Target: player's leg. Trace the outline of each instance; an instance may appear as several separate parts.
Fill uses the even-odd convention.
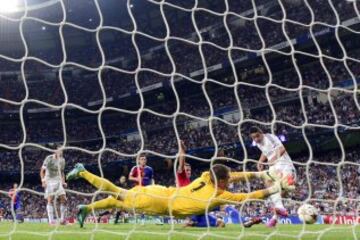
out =
[[[92,202],[91,204],[85,205],[79,205],[78,208],[78,212],[77,216],[78,222],[79,222],[81,227],[83,227],[84,222],[88,214],[92,211],[115,208],[123,209],[124,207],[122,201],[118,200],[112,196],[108,196],[110,197],[101,200]]]
[[[54,209],[55,211],[53,204],[53,196],[47,196],[47,204],[46,208],[48,217],[48,221],[50,225],[51,225],[55,224],[54,215]],[[47,190],[48,192],[48,189]]]
[[[108,210],[106,211],[105,211],[101,213],[99,213],[97,220],[98,224],[99,223],[101,222],[101,218],[104,216],[111,214],[112,213]]]
[[[69,181],[74,180],[79,178],[83,178],[84,179],[99,190],[108,192],[117,198],[123,200],[125,195],[127,191],[126,189],[123,189],[117,186],[106,179],[98,176],[87,171],[83,165],[83,164],[79,163],[77,164],[76,164],[74,169],[67,174],[66,179]]]
[[[114,224],[118,224],[119,220],[120,217],[122,213],[121,210],[117,210],[115,216]]]
[[[278,221],[279,216],[280,217],[287,217],[288,213],[285,207],[284,206],[282,199],[282,195],[280,192],[270,196],[269,198],[273,205],[273,209],[274,214],[270,220],[265,224],[269,227],[275,227]],[[274,184],[275,180],[283,178],[288,178],[290,182],[291,181],[295,182],[296,178],[295,171],[294,169],[285,169],[281,171],[277,171],[272,167],[270,167],[269,171],[273,179],[274,180],[270,180],[266,181],[266,185],[268,186],[272,186]]]
[[[17,222],[19,223],[23,223],[24,221],[23,213],[22,211],[22,207],[20,202],[17,202],[14,206],[14,210],[16,217]]]
[[[60,200],[60,224],[65,225],[67,223],[66,220],[66,214],[67,210],[66,205],[66,196],[67,195],[63,194],[59,196]]]

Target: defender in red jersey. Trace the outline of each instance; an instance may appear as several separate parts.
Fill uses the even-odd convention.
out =
[[[187,163],[186,163],[185,159],[186,151],[186,147],[183,141],[180,141],[180,145],[179,164],[176,175],[176,186],[179,187],[184,187],[190,184],[191,182],[191,165]],[[186,219],[186,227],[225,227],[225,223],[224,222],[221,218],[217,218],[215,215],[211,214],[207,214],[205,215],[201,215],[193,216],[189,218]]]
[[[185,162],[186,147],[183,141],[181,141],[180,144],[180,149],[179,164],[176,175],[176,186],[179,187],[183,187],[189,185],[191,182],[190,177],[191,179],[191,165]]]

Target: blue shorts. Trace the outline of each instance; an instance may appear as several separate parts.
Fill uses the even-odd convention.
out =
[[[199,215],[190,217],[192,222],[193,220],[195,228],[196,227],[208,227],[207,221],[207,217],[209,222],[210,227],[216,227],[217,225],[217,218],[214,216],[209,214],[207,215]]]
[[[21,210],[21,206],[20,202],[16,202],[13,206],[14,207],[14,211],[16,211]]]

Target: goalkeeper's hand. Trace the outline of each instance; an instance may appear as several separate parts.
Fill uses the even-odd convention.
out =
[[[290,192],[295,190],[295,184],[294,179],[292,175],[287,175],[283,177],[275,182],[275,184],[279,184],[281,188],[281,190],[284,190]]]
[[[274,194],[283,191],[291,192],[291,191],[295,190],[295,186],[293,178],[291,175],[288,175],[284,177],[275,181],[273,185],[269,188],[268,189],[269,193],[272,194]]]

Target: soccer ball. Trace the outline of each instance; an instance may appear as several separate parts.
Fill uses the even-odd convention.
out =
[[[307,224],[312,224],[316,222],[318,217],[318,210],[313,206],[309,204],[305,204],[299,207],[297,212],[299,217],[301,221]]]

